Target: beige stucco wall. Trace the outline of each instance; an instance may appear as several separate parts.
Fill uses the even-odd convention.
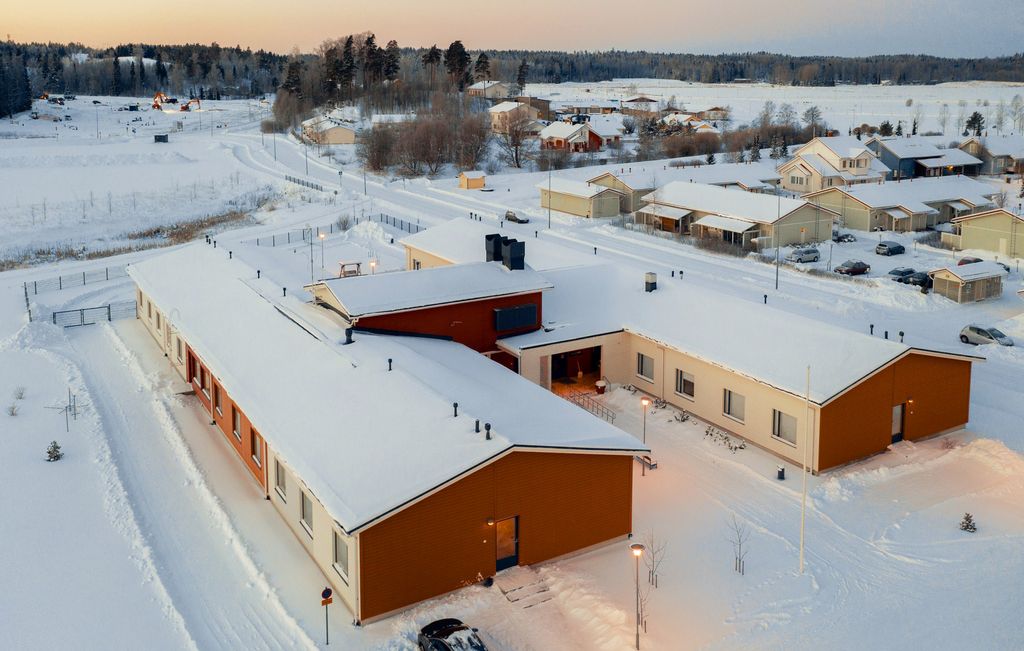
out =
[[[618,215],[620,209],[619,194],[607,192],[603,194],[588,198],[564,194],[552,190],[550,204],[551,209],[570,214],[586,217],[609,217]],[[540,202],[541,208],[549,208],[548,189],[540,188]]]
[[[840,216],[837,220],[842,227],[858,230],[869,230],[879,224],[872,223],[872,215],[870,209],[861,203],[852,199],[840,190],[833,188],[819,195],[806,199],[811,202],[836,211]]]
[[[154,339],[165,356],[183,380],[187,381],[185,357],[186,357],[185,344],[180,338],[173,324],[167,320],[166,316],[140,289],[136,288],[137,312],[139,320]],[[159,329],[157,326],[159,320]]]
[[[622,332],[588,338],[522,351],[519,358],[519,372],[527,379],[545,388],[550,388],[550,357],[555,354],[593,347],[601,345],[601,374],[610,377],[623,377],[626,369],[626,340],[628,336]]]
[[[406,258],[406,270],[413,270],[416,268],[415,261],[420,263],[420,269],[424,269],[449,265],[453,264],[451,260],[432,254],[411,246],[405,244]]]
[[[336,603],[340,600],[354,615],[357,611],[358,551],[358,536],[346,536],[316,497],[268,444],[267,448],[268,470],[268,489],[271,504],[329,581],[335,593]],[[347,580],[333,566],[333,536],[335,532],[348,541],[349,573]],[[300,490],[309,495],[312,505],[313,518],[312,537],[301,524]],[[286,489],[284,498],[276,487],[276,465],[279,460],[284,468]]]
[[[337,126],[319,132],[315,139],[321,144],[354,144],[356,140],[356,135],[354,130],[345,127]]]
[[[630,213],[639,209],[643,203],[641,197],[653,191],[653,188],[642,188],[634,189],[629,187],[613,175],[603,175],[593,180],[592,183],[617,190],[623,194],[620,200],[620,211],[626,213]]]
[[[960,249],[977,249],[991,251],[1003,257],[1019,258],[1024,256],[1024,222],[1017,220],[1006,213],[995,213],[988,216],[980,217],[961,222],[961,228]]]
[[[777,222],[774,226],[770,225],[760,225],[760,237],[773,237],[773,231],[779,245],[784,245],[825,241],[831,239],[833,221],[833,217],[831,213],[811,205],[805,205]]]
[[[797,161],[787,166],[783,166],[779,171],[781,178],[780,184],[785,189],[795,192],[804,193],[817,191],[821,189],[821,175],[812,169],[805,170]],[[804,179],[803,184],[794,183],[791,177],[795,176]]]

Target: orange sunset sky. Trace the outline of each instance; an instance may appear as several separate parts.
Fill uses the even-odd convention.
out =
[[[223,0],[168,0],[131,4],[122,0],[52,0],[44,6],[26,2],[5,3],[1,31],[17,41],[78,41],[98,48],[124,42],[169,43],[196,42],[248,46],[286,52],[294,47],[311,52],[323,39],[371,29],[382,42],[395,37],[402,46],[443,45],[460,38],[469,48],[587,50],[626,49],[696,52],[774,51],[787,53],[853,55],[914,52],[951,56],[995,56],[1024,50],[1024,1],[1018,0],[922,0],[839,2],[832,0],[788,0],[780,4],[759,0],[728,0],[718,3],[688,0],[596,0],[578,3],[526,0],[499,3],[488,0],[363,0],[319,0],[227,2]]]

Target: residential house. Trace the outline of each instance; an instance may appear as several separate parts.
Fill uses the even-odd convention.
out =
[[[584,98],[576,100],[551,100],[551,110],[560,115],[608,114],[618,112],[620,108],[620,104],[619,100],[604,100],[593,98]]]
[[[960,143],[959,148],[982,161],[980,173],[987,174],[1024,174],[1024,135],[999,135],[997,136],[972,136]]]
[[[524,379],[456,340],[437,336],[435,329],[467,318],[515,333],[530,329],[528,315],[540,319],[539,295],[547,283],[527,270],[490,261],[491,271],[448,272],[444,284],[424,282],[426,271],[347,278],[315,284],[308,289],[329,301],[312,304],[283,293],[269,276],[211,246],[197,243],[131,265],[128,272],[136,284],[140,321],[195,393],[195,403],[239,458],[261,496],[267,516],[280,519],[319,568],[357,624],[368,622],[419,602],[477,582],[506,568],[537,563],[631,536],[633,456],[647,449],[634,437]],[[376,318],[398,334],[371,334],[365,323]]]
[[[601,148],[616,148],[621,145],[624,132],[621,114],[610,114],[608,115],[591,115],[586,121],[589,126],[591,131],[601,139]]]
[[[989,261],[982,261],[973,263],[960,265],[954,264],[928,272],[933,284],[934,292],[958,303],[970,303],[1001,296],[1002,292],[1002,279],[1007,273],[999,264]]]
[[[960,149],[939,147],[934,144],[933,139],[924,136],[892,137],[874,136],[864,143],[891,171],[889,179],[899,179],[966,174],[970,176],[977,176],[983,162]]]
[[[996,209],[966,214],[955,217],[951,220],[955,229],[953,233],[942,232],[942,241],[954,249],[990,251],[1004,258],[1024,258],[1024,217],[1002,208]]]
[[[666,115],[660,119],[660,123],[667,127],[677,127],[685,129],[691,129],[698,133],[720,133],[719,129],[710,124],[706,121],[692,114],[678,112],[674,112]]]
[[[324,115],[317,116],[303,121],[300,125],[304,138],[312,142],[323,145],[354,144],[356,140],[356,123],[343,117],[344,114],[336,110]]]
[[[804,199],[838,212],[841,226],[858,230],[886,230],[907,232],[928,229],[949,221],[960,215],[966,215],[991,206],[995,190],[991,185],[963,176],[949,176],[834,187],[803,195]]]
[[[491,130],[495,133],[503,134],[508,132],[509,125],[515,124],[521,126],[527,123],[536,123],[539,117],[540,111],[531,105],[517,101],[503,101],[487,109],[491,124]]]
[[[618,190],[598,184],[576,181],[557,177],[551,178],[536,185],[540,193],[540,207],[583,217],[598,218],[616,216],[620,214],[621,194]]]
[[[458,175],[459,185],[459,189],[480,189],[486,186],[486,176],[485,172],[476,170],[467,170],[462,172]]]
[[[523,95],[515,97],[514,100],[521,103],[527,104],[539,111],[539,119],[546,121],[550,121],[555,119],[555,115],[551,109],[551,101],[547,99]]]
[[[659,101],[650,97],[641,95],[628,98],[621,101],[620,106],[622,113],[636,118],[645,119],[654,118],[659,116]]]
[[[833,220],[836,214],[833,210],[813,205],[805,201],[690,182],[674,181],[641,198],[648,204],[635,213],[637,222],[651,225],[662,230],[704,238],[720,239],[746,249],[825,241],[831,237]]]
[[[600,150],[604,141],[602,137],[593,131],[586,122],[575,124],[560,121],[553,122],[542,129],[539,134],[541,149],[564,150],[574,153],[580,153]]]
[[[831,187],[881,181],[887,177],[890,171],[863,142],[851,136],[816,137],[795,151],[792,159],[780,165],[778,170],[782,178],[781,183],[784,189],[800,193],[812,192]]]
[[[490,99],[496,99],[509,97],[510,93],[510,89],[509,85],[501,81],[489,80],[483,80],[472,84],[466,88],[467,95],[471,97],[478,97]]]

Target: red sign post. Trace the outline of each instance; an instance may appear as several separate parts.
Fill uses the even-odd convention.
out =
[[[321,594],[321,603],[324,607],[325,611],[325,645],[329,645],[329,630],[328,611],[328,607],[333,601],[332,596],[333,592],[331,588],[325,587]]]

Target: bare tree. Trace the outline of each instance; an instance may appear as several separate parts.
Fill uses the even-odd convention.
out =
[[[965,123],[968,115],[967,111],[968,105],[967,100],[959,100],[958,104],[957,125],[957,133],[961,133],[965,127]]]
[[[530,136],[531,138],[530,126],[532,122],[527,115],[519,115],[510,119],[505,123],[503,132],[498,134],[496,139],[499,151],[504,160],[510,165],[517,168],[522,168],[530,159],[531,148]]]
[[[747,524],[739,521],[734,513],[729,524],[730,533],[729,538],[734,550],[734,571],[742,575],[745,573],[745,558],[748,552],[747,545],[750,535],[750,531]]]
[[[655,536],[653,528],[644,535],[643,542],[646,549],[642,558],[648,570],[648,583],[656,589],[658,586],[658,578],[660,567],[665,559],[666,553],[667,543],[659,541]]]
[[[1007,204],[1009,199],[1008,194],[1005,190],[993,195],[992,199],[993,203],[999,208],[1005,208]]]
[[[1006,122],[1007,110],[1007,106],[1004,100],[1000,99],[997,105],[991,122],[994,129],[1001,133]]]
[[[944,136],[945,135],[950,117],[949,105],[947,103],[943,103],[940,108],[937,119]]]
[[[1009,108],[1009,114],[1015,128],[1019,131],[1024,131],[1024,99],[1018,93],[1012,99]]]
[[[802,119],[809,129],[810,127],[812,137],[817,136],[817,128],[822,119],[822,113],[819,107],[815,106],[810,107],[803,112]]]
[[[784,103],[779,106],[776,116],[776,123],[781,126],[788,126],[794,128],[798,127],[796,110],[790,103]]]

